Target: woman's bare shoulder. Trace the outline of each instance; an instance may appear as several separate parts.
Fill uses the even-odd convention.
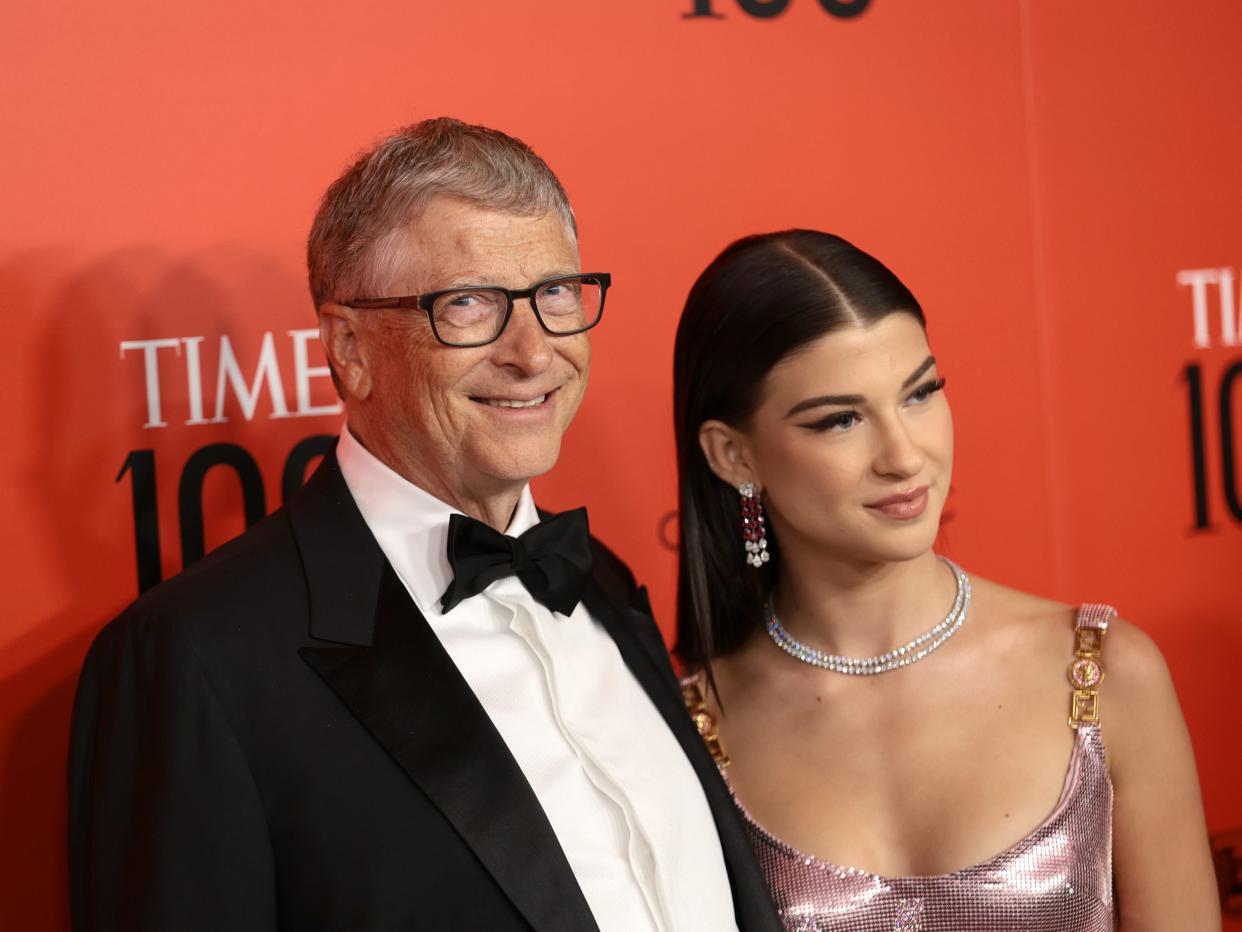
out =
[[[1111,619],[1100,650],[1105,676],[1100,688],[1102,728],[1112,757],[1124,760],[1148,752],[1153,731],[1164,735],[1181,727],[1180,711],[1168,668],[1156,642],[1135,623],[1119,616]],[[974,583],[980,607],[1012,648],[1021,647],[1031,664],[1068,662],[1073,648],[1073,626],[1078,607],[980,579]]]
[[[1072,650],[1074,623],[1079,606],[1029,593],[982,578],[972,577],[976,606],[998,625],[1014,633],[1019,632],[1028,643],[1033,639],[1053,645],[1065,652]],[[1126,700],[1137,700],[1142,692],[1165,689],[1169,682],[1169,674],[1160,650],[1150,636],[1127,619],[1115,616],[1110,621],[1102,649],[1104,668],[1109,671],[1110,687]]]
[[[1141,760],[1163,741],[1179,736],[1185,729],[1171,676],[1163,654],[1153,639],[1136,625],[1122,618],[1113,618],[1102,647],[1102,660],[1106,675],[1100,689],[1102,729],[1112,758],[1124,761]]]
[[[1139,691],[1171,685],[1169,672],[1162,653],[1154,640],[1139,627],[1125,618],[1115,617],[1110,622],[1102,650],[1106,669],[1110,670],[1117,684],[1114,688],[1128,692],[1132,690]]]
[[[972,574],[970,578],[972,585],[973,597],[976,602],[982,602],[994,609],[1002,611],[1007,615],[1016,616],[1029,620],[1047,619],[1051,616],[1059,615],[1063,617],[1065,613],[1072,610],[1072,606],[1000,583],[990,579]]]
[[[1036,595],[983,578],[972,576],[973,604],[972,610],[984,619],[995,635],[1009,648],[1037,649],[1039,653],[1048,652],[1066,656],[1072,649],[1072,631],[1076,608],[1066,603]]]

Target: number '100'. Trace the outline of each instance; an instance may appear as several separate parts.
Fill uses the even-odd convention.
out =
[[[199,448],[184,464],[178,485],[178,507],[183,568],[205,555],[203,485],[207,472],[218,466],[230,467],[237,475],[241,485],[245,523],[248,528],[263,518],[267,512],[262,475],[254,458],[243,447],[228,443],[215,443]],[[129,475],[131,482],[138,585],[140,593],[160,582],[162,577],[154,450],[132,450],[126,458],[117,477],[118,482]],[[287,455],[282,474],[282,501],[287,501],[301,487],[308,465],[331,448],[334,438],[329,435],[313,435],[298,442]]]
[[[788,6],[791,0],[736,0],[737,5],[745,13],[756,18],[769,18],[782,14]],[[843,19],[858,16],[868,7],[870,0],[818,0],[819,4],[829,15]],[[683,14],[685,18],[721,18],[722,15],[714,10],[717,0],[693,0],[693,10],[689,13]]]

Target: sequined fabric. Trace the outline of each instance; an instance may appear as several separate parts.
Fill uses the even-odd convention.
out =
[[[885,877],[854,868],[841,867],[799,852],[767,832],[734,797],[786,929],[796,932],[1113,932],[1115,919],[1112,870],[1112,786],[1099,725],[1098,687],[1103,677],[1101,642],[1116,609],[1104,604],[1084,604],[1075,617],[1075,650],[1067,676],[1073,688],[1069,724],[1077,732],[1060,799],[1045,821],[1009,849],[981,863],[945,875],[922,877]],[[705,676],[700,672],[682,680],[682,699],[727,782],[729,762],[705,699]]]
[[[997,857],[950,874],[931,877],[884,877],[855,869],[839,867],[798,852],[766,832],[739,803],[750,838],[787,930],[794,932],[1049,932],[1095,932],[1114,929],[1111,854],[1112,787],[1098,724],[1079,727],[1061,797],[1050,816],[1030,834]]]
[[[1096,932],[1113,931],[1113,791],[1098,725],[1079,727],[1061,799],[1043,824],[1005,852],[964,870],[933,877],[884,877],[832,864],[800,853],[768,833],[738,804],[786,930],[801,932]]]

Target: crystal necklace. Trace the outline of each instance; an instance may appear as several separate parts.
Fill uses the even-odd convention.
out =
[[[770,596],[767,602],[767,629],[772,639],[778,647],[804,663],[847,675],[873,675],[883,673],[918,662],[940,647],[959,629],[966,619],[971,599],[971,584],[969,578],[957,564],[945,557],[941,557],[954,573],[957,585],[955,601],[949,613],[932,628],[903,645],[886,653],[869,657],[853,657],[826,653],[803,643],[790,636],[777,617]]]

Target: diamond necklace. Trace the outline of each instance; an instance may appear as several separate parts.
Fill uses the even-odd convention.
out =
[[[770,595],[767,601],[767,630],[775,644],[790,655],[807,664],[847,675],[873,675],[883,673],[918,662],[940,647],[959,629],[966,619],[971,599],[971,584],[968,576],[957,564],[945,557],[941,557],[954,573],[957,586],[955,601],[949,613],[932,628],[903,645],[886,653],[869,657],[853,657],[826,653],[803,643],[789,635],[777,617]]]

